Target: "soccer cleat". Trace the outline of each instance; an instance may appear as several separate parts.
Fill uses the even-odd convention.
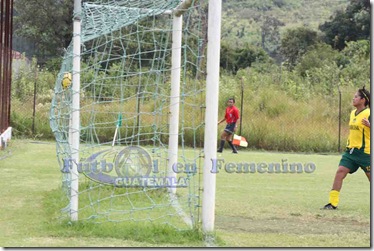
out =
[[[218,149],[217,151],[218,153],[222,153],[224,151],[222,149]]]
[[[232,141],[228,141],[229,144],[233,151],[232,152],[232,153],[237,154],[238,153],[236,148],[232,143]]]
[[[323,208],[320,209],[325,210],[336,210],[337,208],[337,206],[334,206],[330,203],[326,204]]]

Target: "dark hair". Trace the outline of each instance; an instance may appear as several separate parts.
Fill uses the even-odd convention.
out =
[[[232,97],[227,99],[229,100],[227,101],[232,100],[235,104],[235,99],[236,98]]]
[[[364,85],[363,88],[358,90],[360,97],[365,99],[365,106],[369,106],[370,108],[370,92],[364,88],[366,87]]]

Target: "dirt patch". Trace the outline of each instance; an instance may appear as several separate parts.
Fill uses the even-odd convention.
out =
[[[232,232],[268,233],[303,234],[339,234],[351,232],[366,234],[370,233],[370,222],[360,222],[356,220],[342,219],[328,219],[321,217],[317,217],[314,219],[309,217],[305,217],[298,215],[291,218],[276,218],[276,217],[261,219],[257,219],[248,217],[232,216],[216,216],[216,228]]]

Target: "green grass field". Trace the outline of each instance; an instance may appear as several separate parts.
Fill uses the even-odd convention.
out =
[[[228,173],[221,169],[217,175],[215,227],[216,231],[216,245],[224,247],[370,247],[370,184],[362,171],[348,176],[344,183],[340,198],[339,211],[323,211],[319,209],[327,202],[329,192],[341,154],[327,155],[248,151],[241,150],[237,156],[227,150],[217,156],[224,159],[226,163],[258,162],[269,163],[315,163],[316,169],[311,173]],[[48,207],[51,197],[61,184],[61,176],[56,159],[55,142],[36,142],[21,140],[13,140],[8,148],[0,153],[0,169],[3,179],[0,185],[1,200],[0,207],[0,246],[5,247],[175,247],[197,247],[206,245],[199,234],[176,234],[169,231],[159,231],[152,234],[146,231],[142,232],[135,226],[131,232],[110,231],[110,226],[92,228],[88,225],[69,227],[54,222],[51,217],[53,206]],[[138,232],[137,236],[133,232]]]

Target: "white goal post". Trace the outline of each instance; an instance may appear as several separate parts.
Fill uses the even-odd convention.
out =
[[[222,0],[209,0],[208,29],[207,62],[206,95],[206,107],[204,141],[204,151],[203,184],[202,217],[202,228],[204,232],[211,232],[214,230],[215,212],[216,177],[216,174],[211,172],[212,168],[212,161],[216,159],[217,141],[218,102],[219,92],[220,40],[221,18]]]
[[[221,18],[221,12],[222,0],[209,0],[208,33],[207,60],[206,97],[206,102],[204,142],[204,152],[203,183],[202,212],[202,227],[204,232],[210,232],[214,230],[216,174],[210,172],[212,169],[212,160],[216,159],[218,108],[219,80],[220,40]],[[80,136],[80,95],[81,25],[81,0],[74,0],[73,45],[72,97],[72,112],[70,117],[69,138],[69,143],[71,150],[71,158],[74,160],[72,165],[70,191],[70,217],[71,221],[78,221],[78,200],[79,176],[77,163],[79,162]],[[192,4],[193,0],[182,0],[179,6],[170,12],[165,14],[173,14],[172,68],[171,77],[172,81],[170,99],[170,115],[169,139],[168,176],[177,175],[172,170],[172,164],[177,163],[178,155],[178,148],[180,96],[181,56],[182,26],[182,16],[185,10]],[[176,189],[172,187],[171,192],[176,194]]]

